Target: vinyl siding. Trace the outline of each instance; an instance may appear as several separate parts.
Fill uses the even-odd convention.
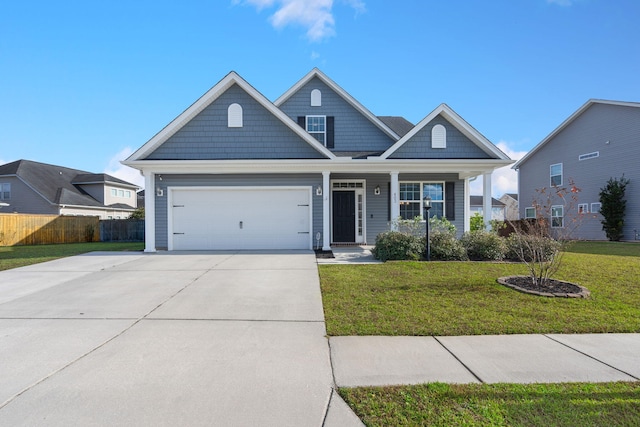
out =
[[[10,206],[0,208],[0,212],[5,213],[11,213],[15,212],[19,213],[42,214],[59,214],[58,206],[50,203],[20,179],[12,176],[13,177],[0,177],[0,183],[11,183],[11,199],[2,201],[10,204]]]
[[[486,159],[492,158],[443,117],[438,115],[391,155],[390,158],[397,159]],[[431,148],[431,132],[433,127],[438,124],[443,125],[446,129],[446,148],[442,149],[435,149]]]
[[[184,160],[193,159],[202,160],[225,159],[315,159],[325,157],[315,149],[237,85],[234,84],[218,98],[149,155],[146,159],[153,160]],[[228,106],[234,103],[241,104],[243,111],[243,127],[228,128]]]
[[[389,148],[395,141],[387,135],[374,124],[340,96],[332,90],[319,79],[315,77],[281,105],[280,109],[296,122],[298,116],[315,115],[335,116],[334,130],[335,140],[334,152],[347,151],[378,151],[382,152]],[[315,89],[319,89],[322,94],[322,105],[318,107],[311,107],[311,92]]]
[[[640,230],[640,150],[640,108],[600,104],[595,104],[590,107],[521,165],[519,171],[519,212],[523,218],[525,209],[531,206],[537,189],[550,188],[549,175],[550,164],[563,163],[563,185],[568,186],[570,178],[581,191],[578,195],[578,203],[592,203],[599,202],[599,192],[609,178],[618,178],[623,175],[630,180],[626,193],[627,204],[624,231],[624,239],[634,239],[634,229]],[[571,237],[578,239],[595,240],[607,240],[601,225],[602,215],[590,213],[580,217],[580,224]],[[599,157],[586,160],[578,161],[578,155],[599,151]],[[577,217],[575,210],[567,215]],[[554,203],[561,203],[556,199]]]

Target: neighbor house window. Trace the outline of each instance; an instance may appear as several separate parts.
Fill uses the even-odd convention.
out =
[[[586,159],[591,159],[599,157],[599,153],[598,151],[596,152],[588,153],[580,155],[579,156],[579,161],[588,160]]]
[[[597,202],[595,203],[591,203],[591,213],[599,213],[601,208],[601,203]]]
[[[404,219],[411,219],[423,215],[423,199],[428,195],[431,199],[431,208],[429,212],[430,217],[444,218],[444,205],[445,201],[444,194],[444,183],[440,182],[436,183],[424,182],[407,182],[405,183],[400,183],[400,216]]]
[[[322,105],[321,98],[321,91],[318,89],[314,89],[311,93],[311,106],[314,107],[318,107]]]
[[[556,205],[551,207],[551,224],[553,228],[560,228],[564,226],[563,218],[564,214],[564,207],[561,205]]]
[[[124,190],[118,190],[118,197],[124,197]]]
[[[432,133],[431,137],[432,143],[432,148],[446,148],[446,128],[440,124],[436,124],[432,129]]]
[[[9,183],[1,183],[0,186],[0,200],[10,200],[11,198],[11,184]]]
[[[536,218],[536,209],[533,207],[529,207],[525,208],[525,218],[527,219],[531,219]]]
[[[127,198],[131,198],[131,191],[126,191],[125,193],[125,197]]]
[[[111,196],[116,197],[117,197],[117,189],[111,189]]]
[[[243,109],[238,103],[234,103],[228,106],[228,128],[239,128],[243,127]]]
[[[578,204],[578,213],[580,214],[584,214],[589,212],[589,205],[588,203],[584,203],[582,204]]]
[[[324,145],[326,145],[326,116],[306,116],[306,128],[307,132],[311,134],[317,140]]]
[[[550,184],[552,187],[555,186],[561,186],[563,182],[563,168],[562,163],[557,163],[559,164],[554,164],[550,166]]]

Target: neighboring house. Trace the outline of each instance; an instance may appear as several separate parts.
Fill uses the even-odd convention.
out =
[[[513,221],[514,220],[518,220],[520,217],[518,205],[518,194],[514,193],[504,193],[498,200],[505,204],[505,219]]]
[[[501,221],[505,220],[505,204],[495,198],[491,198],[491,220],[496,220]],[[470,208],[472,217],[476,213],[483,215],[484,209],[483,210],[484,200],[483,196],[476,196],[472,195],[470,198]]]
[[[579,225],[572,233],[572,238],[590,240],[606,240],[606,235],[602,229],[599,198],[599,192],[610,178],[619,178],[623,175],[631,181],[626,189],[626,214],[623,239],[636,239],[640,230],[640,103],[597,100],[589,100],[512,167],[518,171],[519,180],[520,214],[522,218],[537,216],[532,202],[537,195],[536,190],[548,189],[553,186],[568,187],[572,181],[579,190],[577,206],[570,212],[557,196],[551,202],[550,212],[538,213],[550,216],[554,227],[567,231],[573,228],[577,217]]]
[[[6,212],[63,215],[98,216],[102,219],[128,218],[136,207],[136,194],[137,186],[107,174],[97,174],[65,167],[26,160],[19,160],[0,166],[0,201],[11,204],[2,211]]]
[[[423,214],[423,197],[432,197],[432,214],[450,219],[460,232],[469,228],[468,188],[470,178],[483,175],[483,190],[490,193],[492,171],[512,162],[507,156],[445,104],[440,105],[415,126],[402,118],[390,116],[377,117],[318,69],[313,69],[273,103],[234,72],[230,73],[122,163],[141,170],[145,177],[146,251],[204,249],[330,249],[332,244],[374,244],[377,235],[393,226],[392,219],[417,217]]]

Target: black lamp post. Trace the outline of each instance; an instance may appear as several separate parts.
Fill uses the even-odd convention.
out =
[[[424,215],[426,226],[426,260],[429,261],[431,260],[430,239],[429,233],[430,229],[429,218],[429,211],[431,208],[431,197],[427,196],[423,198],[424,204]]]

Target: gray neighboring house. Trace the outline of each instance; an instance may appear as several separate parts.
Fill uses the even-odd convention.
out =
[[[18,160],[0,166],[0,201],[8,203],[9,207],[3,207],[2,213],[48,214],[55,215],[98,216],[102,219],[127,219],[136,208],[136,185],[103,173],[95,173],[27,160]]]
[[[551,218],[554,226],[566,229],[570,225],[564,221],[565,217],[581,217],[580,225],[572,234],[571,238],[589,240],[606,240],[606,235],[602,229],[599,198],[600,190],[610,178],[618,178],[623,175],[630,180],[626,193],[627,205],[623,240],[639,239],[640,227],[640,103],[599,100],[592,99],[588,101],[512,167],[518,171],[519,180],[520,214],[522,218],[533,217],[537,214],[532,206],[536,189],[549,188],[553,185],[567,186],[571,179],[580,190],[578,194],[578,205],[573,212],[566,212],[558,198],[552,201]]]
[[[432,198],[431,214],[448,218],[461,232],[469,229],[469,180],[483,175],[483,192],[490,194],[492,171],[513,161],[445,104],[441,104],[416,125],[396,116],[376,116],[318,69],[313,69],[272,103],[234,71],[230,73],[122,163],[142,171],[145,178],[146,251],[166,250],[305,249],[321,248],[329,251],[334,244],[375,244],[376,235],[393,227],[392,219],[421,217],[425,195]]]
[[[501,221],[505,220],[505,204],[495,198],[491,198],[491,220],[496,220]],[[476,212],[483,216],[484,208],[484,197],[481,195],[471,195],[470,198],[470,207],[472,217]]]
[[[518,194],[514,193],[504,193],[498,200],[505,205],[505,220],[517,220],[520,218],[518,200]]]

